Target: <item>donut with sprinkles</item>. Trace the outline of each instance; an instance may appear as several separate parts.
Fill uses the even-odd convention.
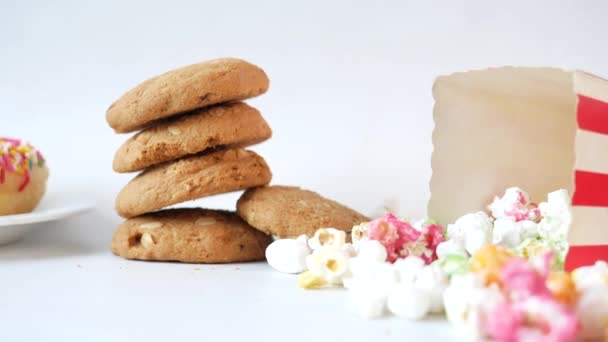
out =
[[[4,183],[8,172],[13,172],[23,177],[23,181],[19,186],[18,191],[22,191],[27,187],[31,180],[31,171],[36,167],[44,167],[45,163],[45,160],[40,151],[34,148],[31,144],[23,142],[21,140],[3,137],[0,137],[0,185]]]
[[[48,176],[48,172],[45,159],[39,150],[38,150],[30,144],[18,139],[4,137],[0,137],[0,215],[14,214],[28,212],[35,208],[46,190],[46,183]]]

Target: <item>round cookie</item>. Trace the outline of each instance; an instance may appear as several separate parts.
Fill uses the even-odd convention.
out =
[[[10,215],[31,212],[39,203],[45,192],[49,172],[44,159],[40,152],[31,145],[16,139],[6,138],[0,137],[0,215]]]
[[[106,114],[106,119],[109,125],[118,133],[131,132],[140,129],[157,120],[207,106],[229,101],[246,99],[262,94],[267,91],[269,84],[268,77],[261,68],[242,60],[233,58],[223,58],[195,64],[170,71],[147,80],[129,91],[111,105]]]
[[[272,240],[270,236],[252,228],[233,212],[197,209],[168,209],[130,219],[121,224],[113,236],[111,249],[113,253],[128,259],[165,261],[175,261],[191,263],[224,263],[263,260],[266,248]]]
[[[190,114],[166,121],[140,132],[126,141],[115,154],[113,167],[116,172],[131,172],[144,169],[150,166],[200,152],[213,147],[222,146],[246,146],[258,143],[271,137],[272,131],[258,111],[244,103],[239,102],[211,107],[198,110]]]
[[[241,196],[237,203],[237,214],[252,226],[266,233],[281,238],[295,237],[304,234],[312,236],[318,228],[331,227],[350,232],[353,226],[370,220],[368,218],[351,209],[332,200],[327,199],[314,192],[295,187],[279,186],[269,186],[249,189]]]
[[[134,178],[121,190],[116,199],[116,210],[121,217],[129,218],[160,209],[168,206],[195,199],[216,194],[240,190],[269,183],[271,179],[271,172],[264,159],[255,153],[240,148],[221,150],[201,155],[196,155],[154,167],[145,171]]]

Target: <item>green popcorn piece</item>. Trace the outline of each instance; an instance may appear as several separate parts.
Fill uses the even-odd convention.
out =
[[[465,256],[459,255],[449,255],[441,261],[441,266],[444,272],[450,277],[457,274],[463,274],[468,273],[469,267],[469,258]]]

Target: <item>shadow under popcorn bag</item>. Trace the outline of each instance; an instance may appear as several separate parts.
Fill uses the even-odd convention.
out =
[[[532,198],[541,199],[554,190],[565,189],[571,194],[573,220],[569,235],[570,250],[566,262],[568,270],[600,260],[608,260],[608,148],[608,81],[584,72],[576,71],[572,72],[551,68],[503,67],[452,74],[440,77],[434,82],[433,95],[435,99],[432,166],[433,172],[430,185],[431,195],[427,213],[444,226],[453,222],[464,213],[486,210],[494,195],[514,185],[526,189]]]

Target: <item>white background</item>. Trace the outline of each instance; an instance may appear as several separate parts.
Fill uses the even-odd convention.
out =
[[[17,244],[0,248],[0,341],[39,340],[188,340],[201,341],[220,336],[228,337],[309,339],[350,334],[352,339],[368,337],[394,339],[421,336],[442,340],[451,333],[437,321],[413,324],[393,319],[364,322],[345,309],[342,292],[307,292],[296,289],[293,278],[270,272],[266,265],[208,266],[129,262],[112,256],[108,249],[112,233],[120,220],[113,211],[114,196],[132,175],[115,175],[110,168],[114,150],[128,137],[115,135],[105,122],[104,111],[120,94],[147,78],[178,66],[224,56],[242,57],[263,67],[271,79],[270,92],[250,102],[261,110],[274,131],[274,138],[255,149],[267,159],[277,184],[297,185],[312,189],[370,215],[387,201],[399,202],[401,215],[424,216],[430,178],[432,82],[437,75],[468,69],[502,65],[552,66],[590,71],[608,77],[608,2],[599,1],[510,1],[503,4],[483,1],[261,1],[0,1],[0,134],[27,139],[43,150],[52,171],[47,205],[85,198],[97,202],[96,212],[57,224],[46,225]],[[238,193],[201,200],[198,205],[233,209]]]

